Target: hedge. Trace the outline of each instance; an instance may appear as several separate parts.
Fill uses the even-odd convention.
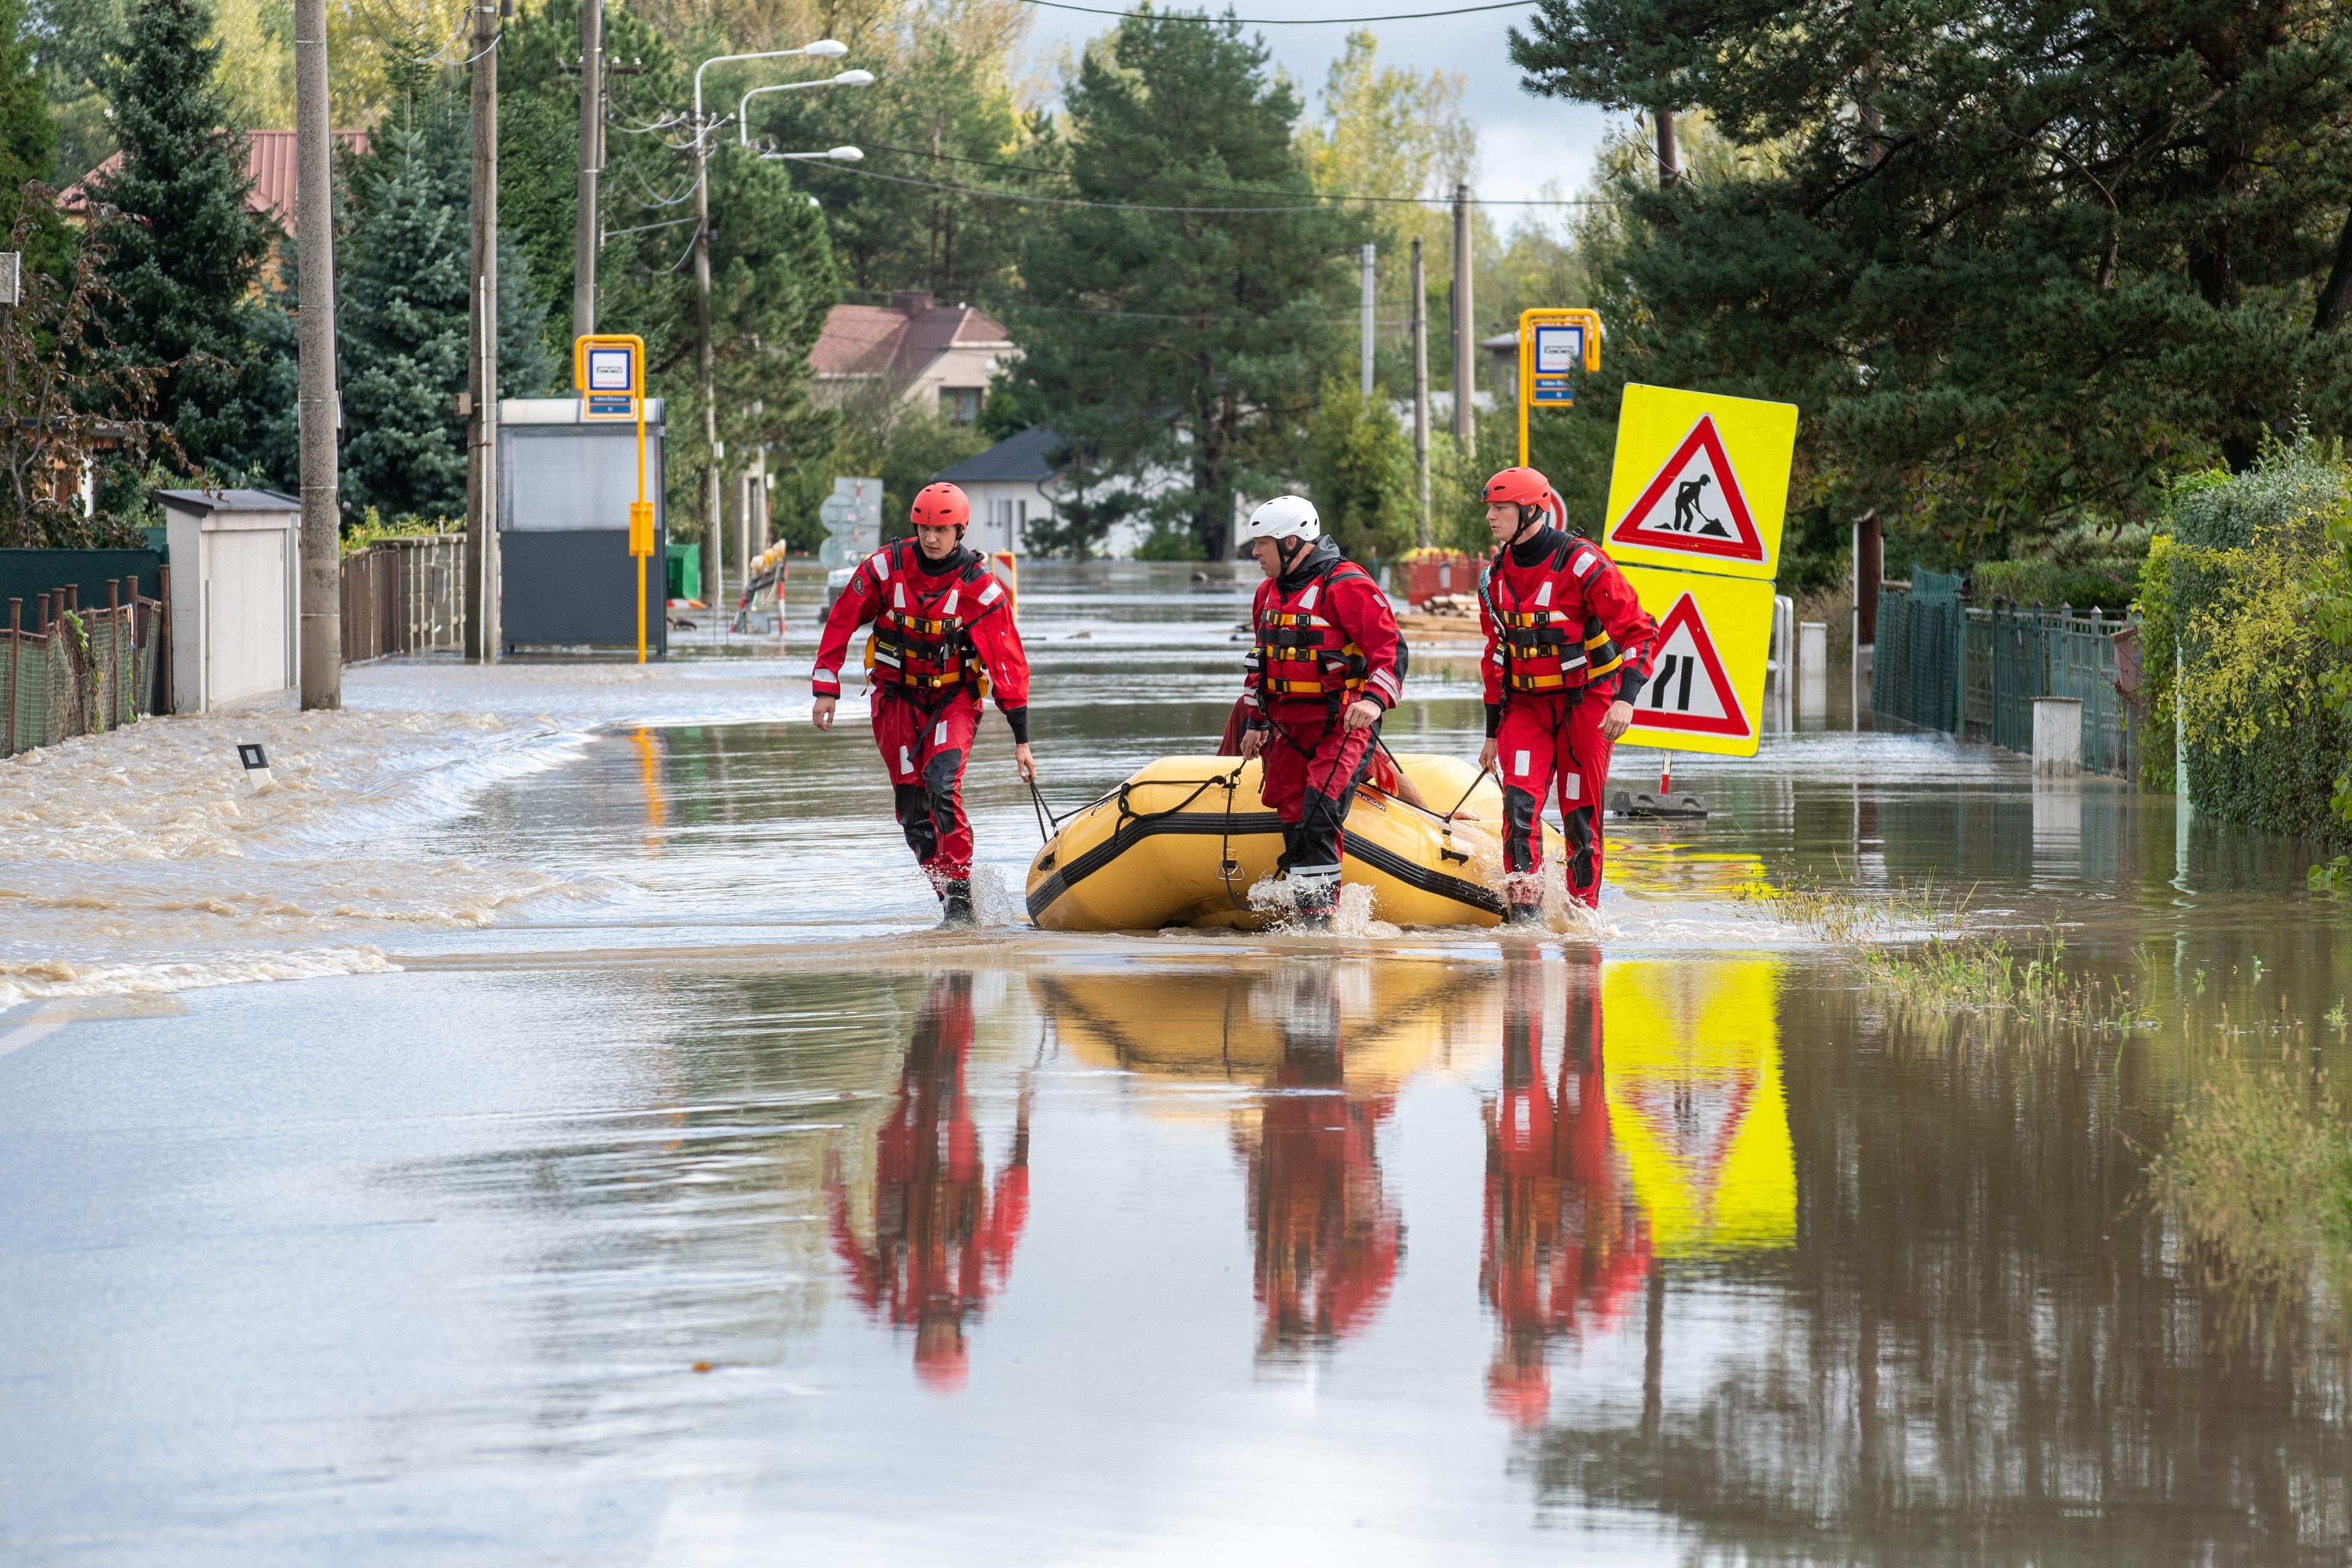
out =
[[[2346,657],[2328,635],[2352,595],[2346,549],[2330,537],[2352,518],[2352,474],[2339,447],[2305,441],[2273,447],[2244,474],[2204,474],[2179,484],[2169,499],[2168,526],[2153,542],[2139,579],[2142,648],[2154,734],[2173,726],[2179,699],[2193,805],[2219,817],[2352,847],[2352,821],[2337,806],[2352,751],[2352,714],[2329,683]],[[2143,783],[2166,792],[2174,788],[2172,748],[2158,744],[2143,750]],[[2175,647],[2179,650],[2184,689],[2174,691]]]

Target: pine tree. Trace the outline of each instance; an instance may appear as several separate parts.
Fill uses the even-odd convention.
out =
[[[417,105],[413,124],[380,127],[368,153],[348,160],[352,229],[341,244],[338,331],[345,423],[343,492],[353,508],[373,507],[385,516],[456,517],[464,513],[467,475],[466,422],[456,414],[456,395],[468,384],[470,142],[464,105],[452,95],[437,95]],[[499,391],[502,397],[537,396],[545,391],[552,363],[542,337],[544,312],[521,250],[502,231],[499,273]]]
[[[188,462],[223,477],[242,476],[255,458],[257,437],[268,416],[239,374],[256,353],[259,301],[254,288],[272,242],[273,227],[246,206],[250,184],[242,137],[223,129],[228,108],[213,78],[219,49],[205,44],[211,20],[202,0],[142,0],[131,23],[127,59],[114,74],[110,95],[124,162],[92,189],[96,233],[112,250],[106,275],[119,300],[107,322],[125,363],[169,364],[159,412]]]
[[[1545,0],[1511,47],[1531,89],[1620,108],[1700,110],[1735,153],[1710,174],[1659,187],[1654,163],[1612,183],[1622,224],[1589,275],[1615,282],[1612,354],[1635,358],[1640,379],[1792,399],[1802,407],[1800,497],[1918,521],[1961,560],[2078,519],[2144,516],[2160,502],[2166,473],[2221,458],[2238,467],[2301,418],[2326,431],[2352,424],[2352,353],[2342,307],[2352,302],[2352,35],[2333,5],[2312,0],[2162,0],[2128,7],[2012,0],[1989,6],[1707,6],[1682,0]]]
[[[56,156],[57,128],[50,115],[39,71],[31,51],[25,0],[0,0],[0,226],[11,226],[23,205],[19,194],[26,181],[48,182]],[[58,262],[62,262],[63,246],[51,244]],[[43,226],[54,234],[56,226]]]
[[[1044,418],[1079,453],[1074,485],[1088,494],[1158,471],[1183,477],[1148,503],[1156,538],[1212,557],[1226,552],[1237,494],[1287,486],[1301,465],[1301,434],[1318,376],[1340,360],[1339,299],[1349,290],[1346,259],[1365,231],[1360,217],[1318,205],[1291,137],[1301,107],[1288,84],[1266,72],[1267,51],[1230,22],[1179,26],[1128,19],[1103,50],[1089,51],[1068,91],[1070,194],[1107,206],[1049,208],[1023,247],[1023,297],[1013,314],[1026,352],[1015,376]]]

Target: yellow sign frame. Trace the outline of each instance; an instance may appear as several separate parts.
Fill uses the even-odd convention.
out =
[[[1538,376],[1536,365],[1536,328],[1542,325],[1574,325],[1581,327],[1583,367],[1588,374],[1599,372],[1601,362],[1601,322],[1597,311],[1588,308],[1533,308],[1523,310],[1519,317],[1517,352],[1517,462],[1522,468],[1528,464],[1528,414],[1533,402]]]
[[[1624,386],[1607,509],[1600,542],[1610,557],[1622,563],[1764,581],[1778,577],[1799,410],[1794,405],[1635,384]],[[1620,537],[1650,512],[1689,454],[1704,449],[1709,468],[1728,468],[1717,505],[1727,505],[1735,529],[1751,531],[1760,549],[1747,554],[1738,542],[1693,535],[1679,548]]]
[[[589,361],[593,348],[625,348],[631,351],[628,395],[635,428],[636,463],[636,498],[628,510],[628,553],[636,563],[636,648],[638,664],[646,663],[646,576],[655,546],[655,509],[646,497],[646,460],[645,426],[646,348],[642,338],[635,334],[584,334],[575,338],[574,355],[575,389],[581,394],[583,421],[590,419]],[[603,395],[619,395],[609,389],[603,389]]]
[[[1741,757],[1755,756],[1761,742],[1764,690],[1776,584],[1769,582],[1622,563],[1620,569],[1663,634],[1649,679],[1635,708],[1634,721],[1619,744]],[[1742,733],[1665,728],[1643,722],[1643,715],[1661,707],[1656,699],[1671,685],[1677,697],[1684,697],[1700,679],[1712,680],[1718,670],[1740,712]],[[1717,669],[1668,660],[1664,643],[1681,619],[1676,608],[1686,595],[1692,600],[1691,611],[1714,655]]]

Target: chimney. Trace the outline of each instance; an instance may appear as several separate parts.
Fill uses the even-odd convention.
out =
[[[891,300],[892,308],[912,315],[926,312],[934,308],[934,294],[929,290],[899,290],[892,292]]]

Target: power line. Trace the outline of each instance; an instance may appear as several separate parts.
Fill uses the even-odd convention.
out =
[[[1070,4],[1066,0],[1023,0],[1026,4],[1075,12],[1150,23],[1184,22],[1214,25],[1236,24],[1246,26],[1301,26],[1342,25],[1440,17],[1500,10],[1526,8],[1534,0],[1497,0],[1494,3],[1436,10],[1344,17],[1298,18],[1257,18],[1181,14],[1159,14],[1137,10],[1116,10]]]
[[[1011,171],[1067,177],[1067,172],[1045,166],[970,157],[866,142],[859,143],[866,151]],[[1399,196],[1320,192],[1309,193],[1318,200],[1337,203],[1452,205],[1451,196]],[[1550,201],[1532,199],[1472,199],[1471,205],[1484,206],[1589,205],[1580,201]],[[1210,184],[1184,182],[1180,189],[1241,194],[1267,194],[1255,187]]]
[[[1024,205],[1045,205],[1066,207],[1168,213],[1190,213],[1210,215],[1328,212],[1328,205],[1229,206],[1108,202],[997,191],[976,186],[916,179],[838,164],[820,163],[814,167],[835,174]],[[1601,198],[1580,197],[1476,204],[1492,205],[1579,206],[1602,205]],[[1450,198],[1384,198],[1450,206]]]

